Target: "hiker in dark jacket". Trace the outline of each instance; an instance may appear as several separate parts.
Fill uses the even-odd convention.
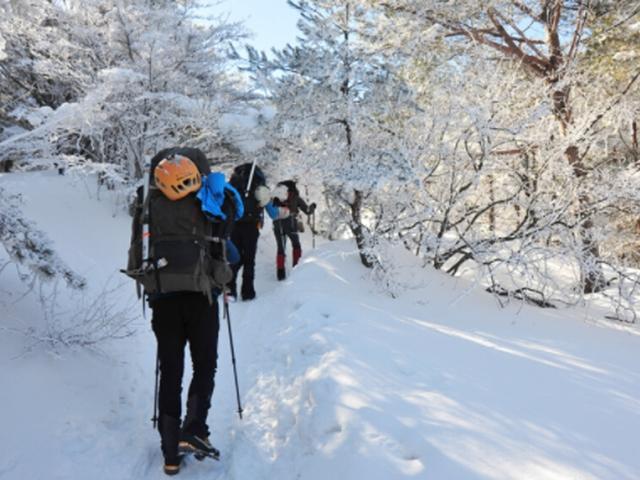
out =
[[[278,183],[275,189],[273,201],[265,207],[273,221],[273,227],[277,248],[276,266],[278,280],[283,280],[286,276],[285,264],[286,254],[286,242],[287,238],[291,239],[292,249],[292,266],[296,266],[302,254],[299,232],[303,230],[303,223],[299,216],[300,210],[308,215],[313,214],[316,208],[315,202],[309,205],[301,198],[295,182],[291,180],[287,180]]]
[[[240,261],[233,268],[234,278],[228,285],[230,297],[237,298],[237,279],[240,269],[242,269],[242,277],[241,294],[242,300],[253,300],[256,295],[254,284],[255,270],[255,260],[259,236],[264,220],[264,207],[269,201],[270,194],[266,186],[266,178],[261,169],[251,163],[246,163],[235,167],[229,182],[241,193],[244,204],[244,215],[234,225],[231,239],[238,249],[240,256]]]
[[[212,395],[217,364],[217,352],[219,325],[217,295],[232,275],[226,261],[225,247],[234,218],[242,215],[242,202],[237,192],[224,181],[224,174],[211,173],[207,158],[198,149],[172,148],[160,152],[151,160],[149,196],[137,210],[134,219],[134,237],[139,234],[143,218],[148,218],[148,259],[138,259],[137,280],[143,285],[153,312],[152,327],[157,340],[160,375],[158,405],[159,413],[158,424],[166,474],[173,475],[179,472],[183,454],[191,452],[203,456],[218,457],[219,453],[209,442],[209,429],[206,423]],[[188,343],[194,372],[187,395],[186,414],[182,420],[182,405],[181,396],[184,367],[184,349]]]

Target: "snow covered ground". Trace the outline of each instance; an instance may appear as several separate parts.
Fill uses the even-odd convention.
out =
[[[226,325],[221,326],[219,366],[210,420],[213,443],[222,450],[222,462],[188,460],[179,478],[252,480],[379,479],[523,479],[636,480],[640,478],[639,434],[640,430],[640,331],[585,319],[580,312],[544,310],[518,305],[500,310],[491,296],[468,288],[468,284],[433,271],[422,271],[424,287],[392,299],[381,294],[359,263],[354,245],[348,241],[322,243],[312,252],[310,235],[305,236],[303,261],[283,283],[275,280],[275,245],[268,225],[260,240],[255,301],[230,305],[245,419],[238,420]],[[7,331],[0,331],[0,479],[163,479],[158,435],[151,427],[154,380],[155,341],[131,286],[115,272],[125,264],[130,218],[116,210],[111,199],[97,201],[94,183],[46,173],[1,175],[0,186],[24,194],[24,213],[49,234],[62,258],[91,281],[88,296],[100,293],[106,284],[125,283],[112,298],[130,308],[136,335],[102,346],[102,354],[78,350],[47,353],[37,347],[24,354],[25,338]],[[32,294],[20,299],[22,288],[10,267],[0,274],[1,325],[12,327],[33,322],[39,310]]]

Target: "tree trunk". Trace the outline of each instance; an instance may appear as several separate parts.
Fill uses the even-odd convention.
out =
[[[362,223],[361,213],[362,209],[363,193],[358,190],[354,190],[353,202],[349,204],[351,212],[351,217],[350,228],[355,238],[362,264],[367,268],[373,268],[373,262],[370,256],[366,252],[367,247],[364,229],[365,228]]]
[[[347,115],[341,122],[344,127],[347,159],[349,164],[354,164],[353,151],[353,134],[349,117],[350,101],[351,60],[350,55],[350,32],[349,28],[350,20],[350,4],[347,0],[345,7],[345,23],[343,34],[345,45],[345,56],[343,60],[344,64],[345,74],[343,82],[341,86],[340,91],[344,98]],[[373,262],[370,256],[366,252],[366,247],[365,228],[362,222],[362,214],[363,192],[356,189],[353,192],[353,200],[349,205],[351,213],[351,220],[349,226],[355,238],[362,264],[367,268],[373,268]]]
[[[492,206],[489,210],[489,229],[491,234],[495,234],[496,230],[496,217],[495,206]],[[494,179],[493,175],[489,175],[489,180],[488,178],[489,186],[489,195],[491,204],[494,205],[495,203]]]
[[[640,159],[640,153],[638,141],[638,128],[637,121],[634,120],[632,123],[632,140],[633,156],[636,163],[637,164]]]
[[[599,292],[605,287],[606,283],[603,271],[599,263],[599,245],[593,237],[593,222],[590,215],[581,221],[578,233],[582,249],[581,256],[581,277],[583,289],[583,293],[587,294]],[[568,162],[572,166],[577,179],[582,178],[587,172],[582,163],[579,157],[578,146],[569,146],[565,152]],[[582,216],[583,212],[587,211],[590,205],[590,197],[585,193],[581,193],[578,198],[579,216]]]
[[[11,159],[5,159],[7,160],[0,161],[0,172],[4,173],[8,173],[12,171],[14,164],[13,160]]]

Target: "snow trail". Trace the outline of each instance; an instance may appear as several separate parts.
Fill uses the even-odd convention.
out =
[[[347,241],[324,243],[312,252],[308,233],[303,238],[303,260],[283,283],[275,280],[275,243],[268,223],[260,238],[256,272],[257,300],[232,304],[230,309],[245,420],[238,419],[226,323],[221,319],[218,371],[209,421],[214,444],[222,451],[222,462],[187,460],[180,479],[401,479],[532,479],[631,480],[640,478],[640,466],[635,439],[640,428],[640,373],[637,356],[640,339],[637,329],[621,329],[585,322],[577,311],[550,311],[516,305],[500,311],[491,296],[468,289],[464,282],[432,271],[422,271],[425,287],[405,293],[396,301],[381,294],[360,265],[354,245]],[[80,351],[48,355],[36,353],[16,358],[22,339],[11,335],[0,336],[0,383],[11,387],[0,389],[0,420],[10,433],[1,440],[0,479],[70,479],[163,479],[158,433],[151,429],[155,350],[148,309],[146,320],[127,280],[119,298],[136,312],[136,336],[106,345],[101,355]],[[52,237],[61,256],[88,279],[96,291],[125,263],[130,218],[114,211],[108,202],[89,198],[90,184],[47,173],[0,176],[2,187],[25,193],[25,213]],[[37,311],[27,299],[2,305],[8,322]],[[8,271],[2,275],[3,289],[19,287]],[[184,383],[185,391],[191,376],[187,367]]]

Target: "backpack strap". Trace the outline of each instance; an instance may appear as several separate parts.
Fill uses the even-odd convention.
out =
[[[225,188],[224,192],[225,200],[223,204],[222,208],[225,209],[226,218],[223,222],[223,228],[219,236],[223,239],[228,239],[231,235],[234,222],[235,224],[236,210],[237,210],[233,193]]]
[[[147,239],[143,238],[142,241],[148,241],[147,258],[142,261],[143,269],[153,268],[157,291],[162,293],[159,271],[161,267],[159,264],[159,259],[151,257],[151,240],[150,236],[151,228],[151,217],[149,205],[150,205],[151,189],[158,189],[153,185],[148,185],[148,191],[144,200],[142,222],[148,225],[147,235],[149,236]]]

